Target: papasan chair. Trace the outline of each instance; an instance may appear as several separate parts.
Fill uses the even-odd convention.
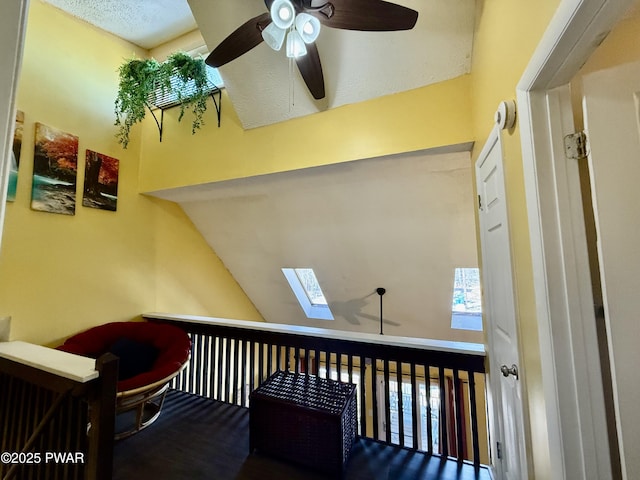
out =
[[[170,382],[185,367],[190,355],[191,343],[190,338],[184,330],[174,325],[144,322],[114,322],[94,327],[70,337],[58,349],[71,353],[96,358],[105,353],[109,352],[119,357],[119,373],[117,389],[116,418],[116,440],[122,439],[134,434],[150,425],[159,417]]]

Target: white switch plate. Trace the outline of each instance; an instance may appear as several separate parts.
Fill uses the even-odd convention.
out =
[[[0,342],[5,341],[9,341],[10,337],[10,329],[11,317],[9,316],[3,316],[5,317],[0,317]]]

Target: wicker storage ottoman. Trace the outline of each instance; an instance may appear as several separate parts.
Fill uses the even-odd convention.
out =
[[[259,387],[250,394],[250,452],[256,450],[323,471],[340,476],[349,457],[357,432],[357,408],[355,394],[355,385],[300,374],[278,371]]]

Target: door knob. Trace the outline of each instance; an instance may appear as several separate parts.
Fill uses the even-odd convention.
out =
[[[506,367],[508,366],[503,364],[500,368],[500,370],[504,377],[509,377],[507,376],[511,375],[515,376],[517,380],[519,378],[518,373],[518,369],[516,365],[514,364],[510,367]]]

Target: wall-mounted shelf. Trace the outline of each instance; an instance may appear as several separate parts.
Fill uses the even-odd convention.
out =
[[[153,96],[154,98],[147,102],[147,106],[155,121],[158,127],[159,132],[160,142],[162,142],[164,110],[181,105],[177,93],[172,89],[172,91],[163,93],[158,89]],[[218,127],[220,127],[221,111],[221,89],[215,85],[212,81],[209,81],[209,94],[213,101],[217,113]],[[183,89],[181,97],[185,98],[193,94],[195,90],[195,86],[192,82],[188,82]],[[160,118],[159,120],[154,110],[160,110]],[[179,80],[172,78],[172,82],[179,82]]]

